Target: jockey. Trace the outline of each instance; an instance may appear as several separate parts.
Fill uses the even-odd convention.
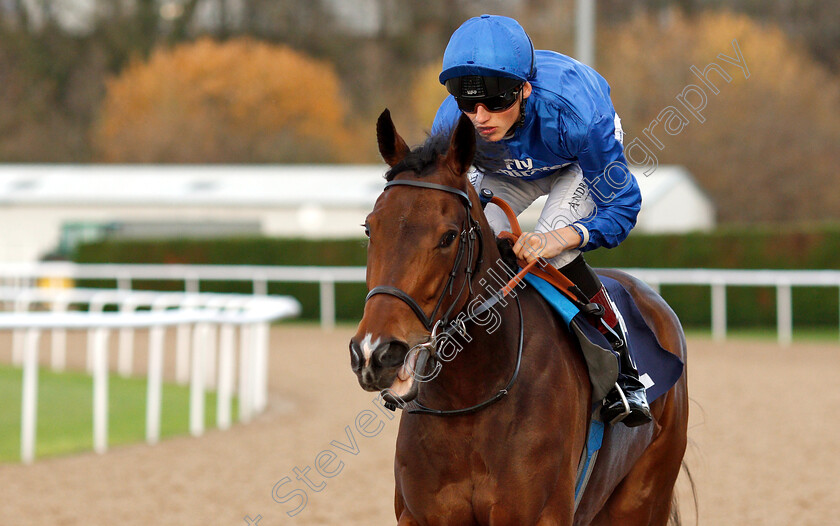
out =
[[[625,323],[596,274],[585,261],[582,253],[599,247],[615,247],[625,239],[636,222],[641,203],[639,186],[625,163],[621,122],[613,107],[608,82],[593,69],[569,57],[547,50],[535,50],[529,37],[517,21],[503,16],[484,15],[468,20],[454,32],[445,51],[439,79],[450,94],[437,111],[432,130],[433,134],[450,129],[464,112],[484,140],[502,143],[506,148],[505,169],[484,173],[472,170],[471,181],[477,189],[486,188],[508,203],[517,216],[540,196],[548,196],[534,232],[524,232],[513,248],[518,258],[529,262],[541,256],[555,266],[582,291],[588,300],[605,308],[603,330],[619,357],[619,381],[602,403],[601,416],[605,422],[621,421],[632,428],[652,420],[644,388],[628,350]],[[494,234],[511,228],[502,209],[491,203],[484,210]]]

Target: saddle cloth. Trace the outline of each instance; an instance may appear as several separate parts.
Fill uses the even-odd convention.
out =
[[[648,402],[652,402],[669,390],[681,376],[684,366],[680,358],[662,348],[655,335],[643,318],[633,299],[620,283],[613,279],[603,276],[599,276],[623,317],[628,333],[628,348],[637,366],[641,380],[645,385]],[[571,333],[577,335],[586,359],[593,386],[593,402],[600,401],[614,384],[618,373],[618,358],[604,336],[591,324],[571,301],[546,281],[531,274],[527,274],[524,280],[542,295],[568,326]]]

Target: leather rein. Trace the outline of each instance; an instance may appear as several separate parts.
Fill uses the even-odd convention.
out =
[[[389,181],[385,186],[385,190],[395,186],[408,186],[443,191],[458,196],[464,204],[467,218],[464,222],[459,237],[459,245],[455,260],[446,283],[431,314],[427,316],[421,306],[407,293],[397,287],[389,286],[375,286],[366,297],[365,302],[375,295],[384,294],[394,296],[408,305],[431,334],[428,342],[420,345],[433,359],[436,355],[437,343],[443,337],[453,337],[456,332],[466,337],[466,324],[477,318],[494,306],[514,288],[526,271],[521,272],[505,287],[476,308],[470,316],[465,316],[461,312],[453,319],[449,319],[465,290],[469,288],[469,296],[473,294],[472,280],[481,267],[483,255],[483,239],[479,223],[471,215],[472,202],[466,192],[452,187],[424,181],[408,180]],[[515,296],[519,313],[520,325],[517,358],[514,371],[505,387],[485,401],[470,407],[454,410],[441,410],[428,408],[416,401],[412,402],[413,407],[403,409],[412,414],[425,414],[439,416],[460,416],[474,413],[491,405],[508,394],[519,374],[523,349],[524,335],[524,323],[519,297]],[[448,309],[436,320],[438,312],[446,296],[452,296],[455,281],[466,251],[468,264],[464,271],[465,279]],[[483,194],[481,198],[482,207],[494,199],[491,194]],[[392,410],[396,410],[397,404],[388,403],[384,405]],[[468,265],[476,257],[473,267]]]

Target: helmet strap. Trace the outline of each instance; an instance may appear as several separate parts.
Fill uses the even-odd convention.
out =
[[[527,102],[527,98],[524,98],[524,93],[521,100],[520,109],[520,116],[516,124],[518,126],[522,126],[525,124],[525,120],[526,116],[525,111]]]
[[[524,96],[522,96],[520,103],[520,113],[519,117],[515,123],[511,127],[508,131],[503,138],[506,139],[511,138],[514,134],[517,128],[524,125],[526,116],[525,111],[527,100]],[[522,93],[520,90],[520,95],[524,95]]]

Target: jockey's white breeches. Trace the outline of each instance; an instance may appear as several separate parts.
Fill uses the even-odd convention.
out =
[[[535,232],[546,233],[554,231],[589,217],[595,209],[595,204],[591,197],[579,166],[573,163],[546,177],[534,180],[524,180],[502,175],[476,173],[473,183],[477,190],[487,188],[510,205],[514,213],[518,216],[538,198],[547,194],[547,199],[535,228]],[[504,230],[510,230],[510,224],[502,209],[491,202],[485,209],[485,214],[495,235]],[[580,254],[580,249],[570,249],[549,260],[557,268],[563,267]]]

